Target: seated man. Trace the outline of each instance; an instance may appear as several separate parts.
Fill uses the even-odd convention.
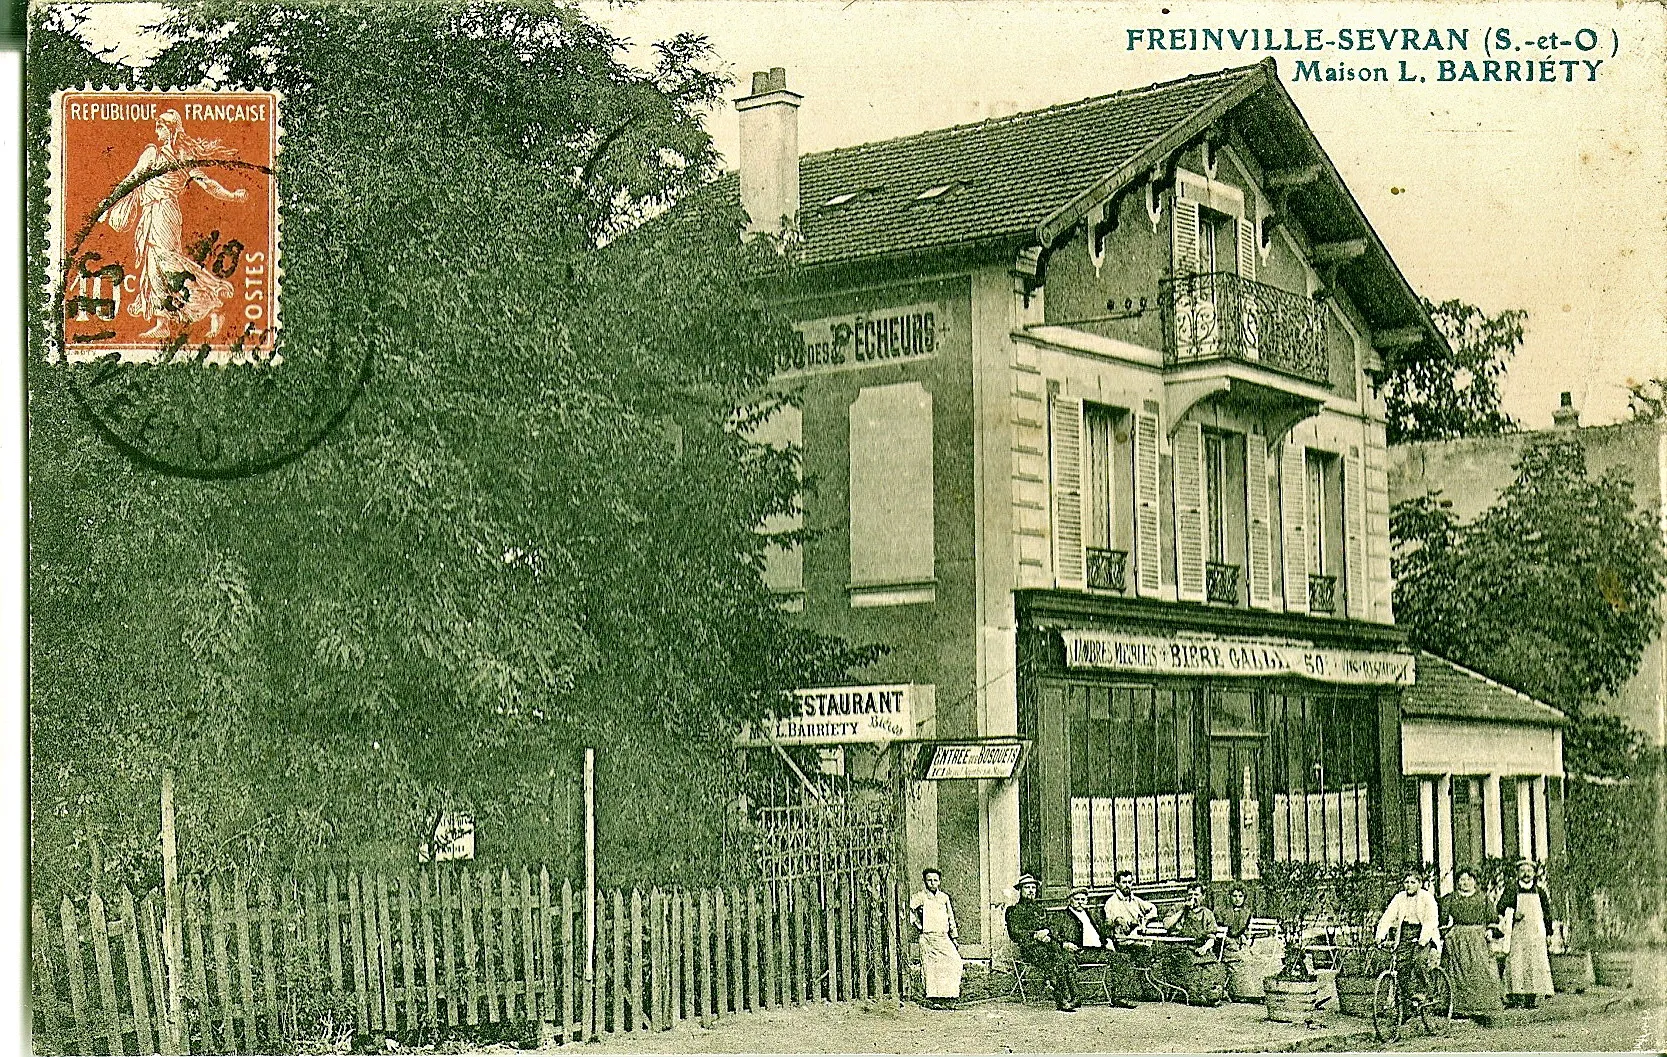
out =
[[[1214,1004],[1225,995],[1225,972],[1216,956],[1217,921],[1213,912],[1206,904],[1206,890],[1201,883],[1193,883],[1187,887],[1186,902],[1165,917],[1164,926],[1170,934],[1187,938],[1195,943],[1165,945],[1160,971],[1166,980],[1187,993],[1189,1001],[1195,1004]]]
[[[1156,905],[1134,893],[1134,873],[1127,869],[1118,871],[1115,878],[1116,888],[1107,899],[1104,906],[1104,917],[1114,936],[1122,936],[1138,930],[1156,918],[1158,913]]]
[[[1006,909],[1005,920],[1010,938],[1018,945],[1020,958],[1041,971],[1052,987],[1057,1010],[1074,1013],[1078,1007],[1078,984],[1075,960],[1063,947],[1054,932],[1056,923],[1039,899],[1040,880],[1025,872],[1014,885],[1019,894],[1019,901]]]
[[[1139,994],[1129,954],[1116,950],[1115,942],[1105,921],[1096,908],[1088,907],[1088,892],[1078,887],[1069,894],[1066,908],[1058,913],[1056,933],[1064,950],[1075,958],[1078,964],[1108,965],[1109,982],[1113,1005],[1123,1008],[1135,1008],[1132,999]]]

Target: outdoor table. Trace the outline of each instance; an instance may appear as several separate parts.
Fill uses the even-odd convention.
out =
[[[1144,947],[1152,953],[1161,947],[1173,947],[1181,945],[1196,947],[1202,942],[1187,936],[1167,933],[1149,934],[1132,933],[1118,940],[1119,944]],[[1158,966],[1156,959],[1147,959],[1144,964],[1137,964],[1133,967],[1163,1002],[1172,1001],[1171,991],[1184,1003],[1187,999],[1187,993],[1185,989],[1154,974]]]

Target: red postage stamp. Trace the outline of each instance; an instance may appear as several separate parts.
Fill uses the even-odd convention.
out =
[[[279,212],[274,166],[280,142],[279,97],[275,92],[219,90],[190,91],[66,90],[55,95],[53,115],[51,276],[63,321],[61,343],[50,355],[80,362],[117,355],[124,362],[274,362],[279,331]]]

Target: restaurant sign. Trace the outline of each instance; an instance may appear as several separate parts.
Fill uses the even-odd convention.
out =
[[[941,304],[916,304],[871,312],[802,321],[794,325],[797,339],[792,348],[780,356],[776,365],[777,374],[826,371],[927,358],[935,354],[939,346],[944,315]]]
[[[772,739],[779,745],[823,745],[889,742],[913,737],[916,714],[931,714],[932,685],[891,684],[798,690],[791,692],[792,701],[770,725],[769,734],[749,724],[742,732],[741,743],[749,745],[768,745]]]
[[[1407,653],[1320,648],[1309,644],[1200,636],[1149,636],[1116,632],[1073,629],[1062,631],[1067,667],[1167,675],[1299,677],[1327,683],[1355,685],[1413,685],[1416,674],[1413,655]]]

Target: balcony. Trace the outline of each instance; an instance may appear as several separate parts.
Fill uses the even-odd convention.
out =
[[[1225,360],[1253,364],[1326,387],[1330,386],[1322,304],[1312,299],[1242,278],[1234,273],[1194,274],[1160,281],[1159,305],[1164,331],[1164,366],[1170,369],[1202,361]]]
[[[1205,564],[1206,598],[1208,602],[1230,605],[1237,605],[1240,601],[1240,566],[1210,562]]]
[[[1310,574],[1309,579],[1309,594],[1308,607],[1311,614],[1330,615],[1337,611],[1337,576]]]
[[[1126,572],[1128,551],[1114,549],[1086,548],[1086,579],[1088,589],[1126,592]]]

